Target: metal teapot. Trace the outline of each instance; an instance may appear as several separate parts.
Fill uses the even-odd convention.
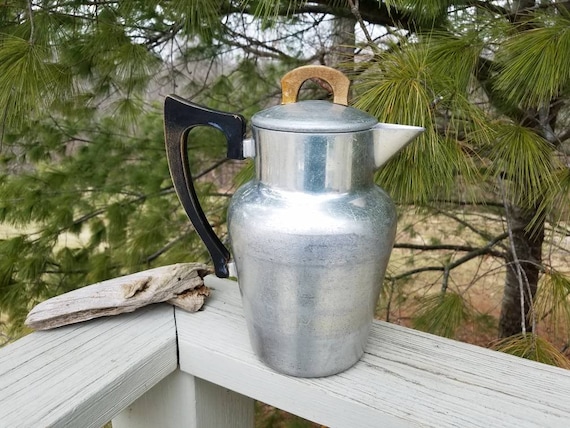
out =
[[[255,352],[263,362],[277,371],[300,377],[317,377],[335,374],[345,370],[358,361],[363,354],[396,232],[396,210],[390,198],[373,180],[375,170],[425,129],[420,127],[378,123],[373,116],[347,105],[349,79],[341,72],[322,66],[304,66],[287,73],[282,80],[282,104],[259,112],[252,117],[252,140],[245,140],[245,119],[239,115],[211,110],[174,96],[167,97],[165,103],[165,132],[168,162],[175,189],[186,212],[211,254],[217,277],[229,277],[230,254],[213,231],[200,207],[194,188],[187,155],[187,134],[196,125],[207,125],[221,130],[227,138],[229,159],[255,158],[256,177],[238,189],[231,199],[228,215],[228,230],[251,343]],[[301,84],[313,76],[325,80],[333,89],[334,101],[296,101]]]

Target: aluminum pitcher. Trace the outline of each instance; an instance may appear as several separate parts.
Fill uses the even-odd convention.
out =
[[[252,117],[252,139],[245,139],[246,122],[240,115],[216,111],[197,105],[173,95],[165,98],[165,132],[168,162],[176,192],[191,221],[210,252],[217,277],[229,277],[233,255],[251,344],[256,354],[265,364],[279,372],[300,377],[316,377],[332,375],[348,369],[363,355],[396,232],[396,209],[389,196],[374,183],[374,171],[424,130],[420,127],[378,123],[373,116],[347,105],[349,79],[341,72],[322,66],[304,66],[287,73],[282,80],[282,104],[259,112]],[[200,206],[194,189],[187,153],[187,135],[197,125],[211,126],[222,131],[227,138],[229,159],[255,158],[255,178],[238,189],[231,199],[228,215],[228,230],[231,246],[231,254],[212,230]],[[334,102],[315,100],[296,102],[302,82],[315,77],[325,80],[333,88]]]

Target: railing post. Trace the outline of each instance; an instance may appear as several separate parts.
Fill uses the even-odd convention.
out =
[[[112,421],[113,428],[153,428],[157,427],[166,428],[252,428],[254,424],[254,400],[250,398],[180,371],[176,370],[147,392],[118,415]]]

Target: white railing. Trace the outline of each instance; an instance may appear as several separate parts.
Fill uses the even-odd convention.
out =
[[[277,374],[258,362],[249,345],[236,282],[208,277],[205,283],[214,290],[203,311],[192,314],[161,304],[126,314],[32,334],[0,350],[0,427],[99,427],[112,419],[114,428],[179,427],[222,428],[252,427],[254,418],[253,399],[258,400],[329,427],[402,427],[406,426],[449,427],[570,427],[570,371],[536,363],[485,349],[381,322],[374,323],[366,354],[354,367],[339,375],[316,379],[300,379]]]

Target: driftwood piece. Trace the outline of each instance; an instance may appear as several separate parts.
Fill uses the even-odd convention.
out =
[[[25,324],[36,330],[45,330],[69,324],[77,323],[95,318],[129,312],[150,304],[162,302],[168,302],[190,312],[194,312],[200,309],[209,293],[209,289],[203,285],[203,277],[212,272],[205,264],[191,263],[165,266],[97,283],[54,297],[39,304],[32,309],[28,315]]]

